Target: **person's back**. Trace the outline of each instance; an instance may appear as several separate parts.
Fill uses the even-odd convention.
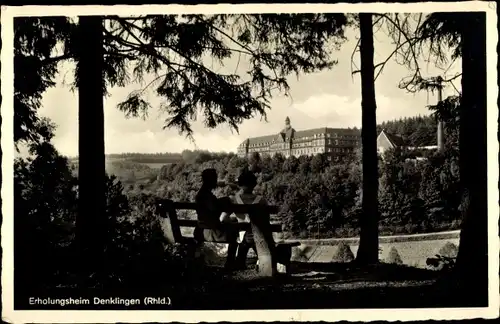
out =
[[[257,183],[255,175],[248,171],[244,171],[238,179],[238,184],[240,187],[240,191],[230,198],[234,204],[256,204],[267,205],[267,201],[261,195],[256,195],[253,191]],[[239,241],[240,243],[238,251],[237,262],[239,266],[244,267],[246,256],[251,248],[257,251],[252,231],[247,231],[240,234]],[[259,212],[261,213],[252,216],[253,220],[260,219],[261,226],[266,223],[269,224],[270,215],[264,212]],[[251,222],[249,214],[235,213],[235,215],[239,222]],[[269,240],[272,241],[272,234],[269,228],[269,233],[263,233],[267,236],[270,235]]]
[[[221,213],[219,206],[218,200],[208,187],[202,187],[198,192],[195,198],[195,201],[198,206],[196,210],[198,221],[198,227],[206,229],[212,229],[219,228],[220,226],[219,216]]]
[[[226,225],[221,223],[220,219],[223,208],[222,203],[223,199],[218,199],[211,191],[217,187],[217,174],[215,169],[207,169],[202,171],[202,186],[195,197],[195,201],[197,206],[196,210],[198,221],[198,225],[194,233],[195,239],[203,241],[223,243],[229,243],[228,256],[226,266],[232,266],[235,256],[237,248],[237,231]]]

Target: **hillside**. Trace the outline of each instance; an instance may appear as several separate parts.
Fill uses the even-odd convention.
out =
[[[403,118],[396,120],[386,121],[377,125],[377,133],[379,133],[384,129],[390,133],[399,135],[408,146],[422,146],[435,145],[436,137],[437,122],[433,116],[428,115],[426,116],[420,116]],[[205,150],[185,150],[180,153],[172,153],[166,152],[150,153],[128,152],[124,153],[106,154],[106,161],[108,165],[114,162],[145,164],[154,169],[160,168],[164,165],[180,163],[202,163],[211,159],[213,152]],[[78,157],[69,157],[70,162],[77,165]],[[217,152],[223,154],[230,154],[232,153]]]

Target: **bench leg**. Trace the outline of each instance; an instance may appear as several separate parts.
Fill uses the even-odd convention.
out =
[[[236,259],[236,263],[238,267],[245,268],[246,266],[246,262],[248,254],[248,253],[253,246],[244,242],[243,242],[238,245],[238,247]]]
[[[276,265],[274,249],[275,244],[272,237],[272,233],[269,228],[269,223],[266,224],[263,220],[257,217],[256,218],[250,215],[253,237],[254,235],[254,242],[259,262],[258,270],[259,276],[264,277],[272,277],[276,275]]]
[[[291,264],[290,262],[286,262],[288,263],[284,264],[284,272],[286,275],[290,275],[291,273],[291,268],[290,270]]]
[[[283,249],[281,257],[282,264],[284,265],[285,271],[285,272],[288,276],[291,272],[290,267],[291,269],[291,254],[292,256],[291,246],[285,246],[281,248]]]

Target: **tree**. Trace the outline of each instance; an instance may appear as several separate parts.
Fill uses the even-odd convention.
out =
[[[429,106],[429,108],[433,113],[437,119],[444,121],[444,128],[446,132],[445,145],[447,147],[458,151],[459,133],[460,111],[459,105],[460,107],[461,97],[460,95],[457,96],[450,96],[434,105]]]
[[[463,203],[462,210],[463,224],[460,237],[460,243],[456,266],[460,281],[464,286],[464,296],[474,294],[482,303],[488,296],[488,257],[487,206],[488,202],[487,179],[487,155],[486,114],[487,110],[486,91],[487,87],[486,78],[486,14],[482,12],[476,13],[467,13],[462,30],[461,48],[462,54],[462,102],[460,106],[460,130],[459,137],[460,159],[460,174],[463,193]]]
[[[104,69],[103,36],[103,22],[100,17],[90,16],[80,16],[77,32],[77,40],[74,45],[76,52],[77,64],[76,73],[78,90],[79,124],[79,137],[84,140],[79,140],[79,204],[76,233],[78,247],[81,254],[81,270],[84,271],[83,278],[90,272],[94,271],[98,274],[104,273],[93,267],[103,267],[107,259],[103,255],[104,249],[107,245],[109,227],[105,213],[106,199],[105,193],[106,175],[104,154],[105,150],[104,137],[104,112],[103,99],[105,86],[102,74]]]
[[[325,156],[322,154],[316,154],[316,156],[315,154],[311,160],[310,165],[310,166],[313,173],[320,173],[325,167],[327,165]]]
[[[55,85],[54,79],[58,72],[57,64],[69,56],[63,55],[53,56],[57,44],[67,38],[70,28],[70,23],[67,17],[17,17],[14,21],[14,138],[17,147],[20,143],[29,144],[44,141],[44,137],[51,136],[49,131],[45,128],[46,124],[40,121],[36,111],[41,107],[42,94],[49,88]]]
[[[285,14],[280,15],[213,15],[121,17],[79,17],[78,25],[64,18],[61,27],[53,22],[51,29],[55,36],[50,39],[50,46],[43,42],[42,47],[54,48],[58,39],[64,43],[64,55],[57,60],[69,58],[78,62],[75,77],[79,92],[80,142],[79,153],[80,191],[79,236],[83,246],[92,246],[90,250],[102,248],[104,238],[96,236],[94,230],[98,231],[97,236],[105,236],[108,229],[103,214],[104,144],[103,96],[108,86],[125,86],[132,77],[141,80],[153,73],[155,79],[143,88],[130,94],[128,98],[117,106],[128,116],[137,117],[146,114],[151,106],[143,97],[153,86],[157,95],[164,97],[165,101],[161,108],[169,115],[164,127],[176,127],[188,136],[192,135],[191,122],[201,110],[205,118],[205,125],[210,128],[226,123],[237,130],[240,123],[257,113],[264,116],[273,89],[288,92],[287,75],[312,72],[331,67],[336,63],[325,49],[327,42],[338,46],[343,39],[343,31],[346,21],[344,14]],[[237,56],[246,56],[250,66],[246,79],[235,73],[229,74],[215,72],[204,60],[207,54],[224,66],[224,59]],[[35,72],[42,72],[44,62],[35,54],[38,60]],[[49,80],[56,72],[55,66],[49,66]],[[37,94],[41,94],[51,83],[47,83],[43,89],[37,88]],[[39,103],[29,107],[33,113],[38,108]],[[51,50],[45,50],[44,55],[50,57]],[[21,118],[29,119],[32,115],[27,114]],[[93,240],[89,240],[90,232],[94,234]],[[126,68],[132,64],[132,73]],[[16,31],[23,30],[19,24]],[[33,41],[28,34],[28,43]],[[18,47],[24,46],[20,41]],[[50,62],[56,59],[49,57]]]
[[[362,106],[362,128],[361,133],[363,150],[362,151],[363,184],[362,187],[362,207],[363,211],[360,222],[361,228],[359,249],[355,260],[363,264],[378,263],[378,257],[378,159],[376,141],[376,107],[374,70],[373,56],[374,58],[372,13],[359,13],[360,44],[361,76]]]
[[[356,261],[362,264],[378,263],[378,221],[379,217],[378,202],[378,157],[376,140],[377,136],[376,113],[375,82],[389,60],[394,57],[398,63],[398,59],[409,66],[415,66],[415,72],[411,79],[411,81],[420,77],[420,70],[415,55],[409,55],[405,49],[412,48],[415,39],[408,37],[408,30],[412,28],[409,14],[400,14],[359,14],[359,23],[360,37],[352,55],[359,49],[361,64],[361,69],[352,73],[361,72],[362,110],[362,166],[363,170],[362,205],[360,244]],[[384,25],[394,40],[395,50],[383,61],[375,65],[373,61],[374,57],[373,32],[374,25],[380,30]],[[373,22],[373,16],[378,18]],[[375,75],[376,67],[378,70]]]
[[[261,155],[257,152],[252,152],[249,157],[248,161],[249,165],[249,169],[253,172],[259,172],[261,169]]]
[[[459,170],[462,195],[462,226],[459,250],[455,272],[459,285],[463,289],[460,297],[471,302],[484,304],[488,292],[487,281],[488,274],[487,245],[487,209],[486,126],[486,14],[482,12],[466,12],[462,13],[435,13],[428,15],[421,25],[417,29],[415,35],[416,42],[408,49],[415,55],[420,54],[424,47],[436,60],[436,64],[441,65],[448,62],[448,51],[452,50],[452,60],[462,57],[462,73],[444,81],[451,82],[460,76],[462,77],[462,90],[459,108]],[[422,78],[415,78],[404,83],[403,87],[414,91],[427,88],[426,80]]]
[[[26,158],[16,158],[14,162],[14,242],[15,246],[14,253],[15,264],[14,269],[14,276],[21,292],[53,281],[57,275],[66,271],[71,264],[66,261],[69,255],[64,253],[64,247],[71,241],[70,234],[73,230],[75,225],[75,213],[77,198],[77,184],[67,159],[59,154],[50,142],[53,135],[54,125],[41,117],[34,126],[38,129],[45,128],[44,133],[39,135],[32,133],[38,141],[30,141],[28,147],[30,156]]]

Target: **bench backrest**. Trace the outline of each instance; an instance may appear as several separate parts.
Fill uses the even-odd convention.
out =
[[[266,212],[270,214],[276,214],[279,212],[279,208],[277,206],[269,205],[247,204],[228,204],[225,212],[246,213],[253,213]],[[196,210],[196,203],[192,202],[172,202],[173,206],[176,210]]]
[[[160,224],[165,238],[168,243],[172,244],[181,242],[183,237],[182,236],[175,207],[173,201],[167,200],[162,200],[157,203],[157,208],[159,209],[160,219]]]
[[[197,223],[197,221],[189,220],[179,220],[176,211],[177,209],[196,210],[196,204],[188,202],[176,202],[165,199],[159,199],[156,204],[157,210],[160,217],[159,221],[166,241],[170,244],[179,243],[183,241],[183,237],[180,228],[184,224],[185,225],[192,226]],[[248,205],[250,204],[240,205],[237,204],[228,206],[228,212],[236,212],[243,213],[264,211],[274,215],[278,209],[276,206]],[[281,232],[281,225],[277,224],[272,225],[273,232]]]

